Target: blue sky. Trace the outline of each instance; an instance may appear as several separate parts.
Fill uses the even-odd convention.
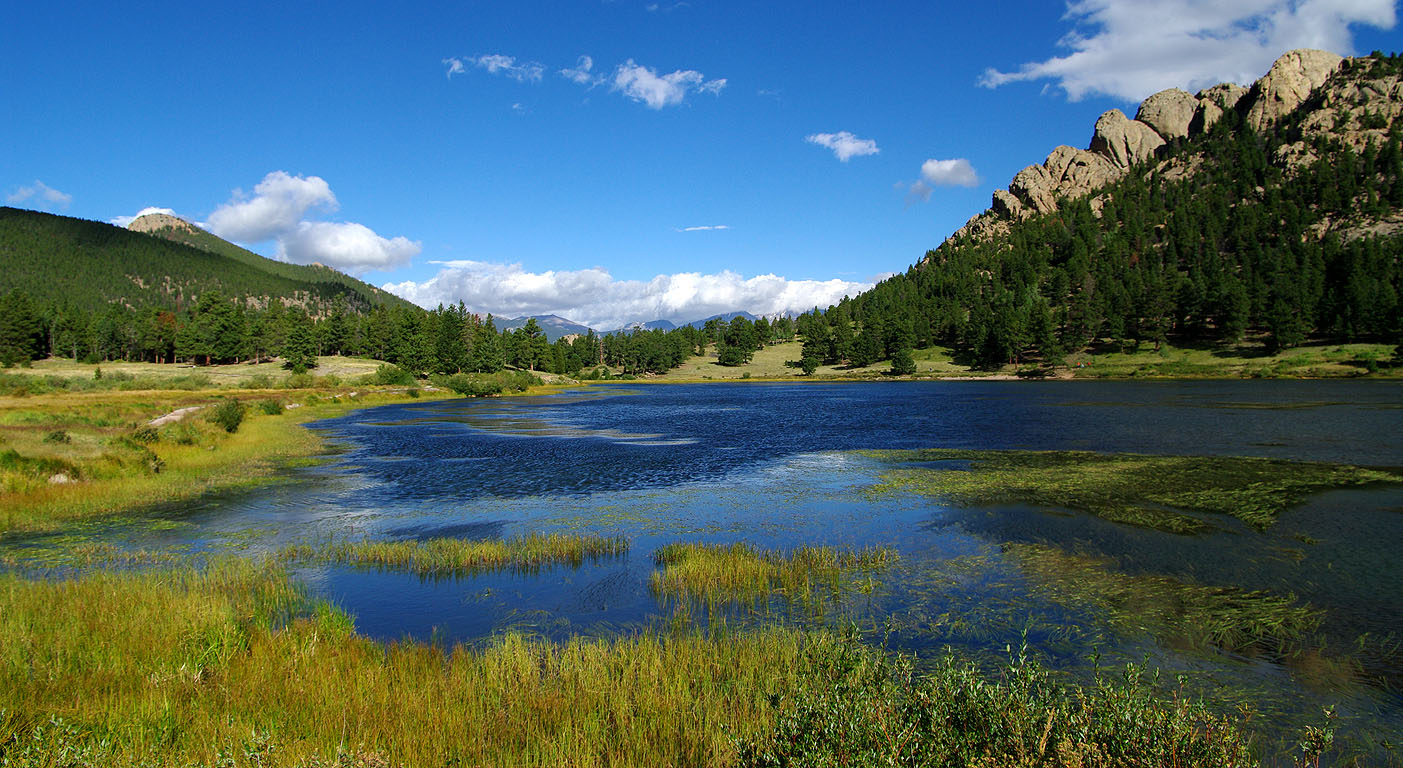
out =
[[[668,2],[621,0],[544,3],[521,0],[397,6],[357,3],[126,4],[26,3],[9,9],[0,40],[0,196],[6,204],[119,223],[146,208],[163,208],[271,257],[332,264],[429,306],[462,299],[474,310],[505,315],[556,313],[606,329],[632,320],[688,320],[732,309],[771,312],[825,305],[915,261],[988,204],[992,192],[1061,143],[1085,148],[1097,115],[1113,107],[1132,114],[1139,99],[1167,86],[1199,88],[1224,80],[1249,83],[1290,47],[1323,47],[1344,54],[1400,49],[1394,0],[1094,0],[990,3]]]

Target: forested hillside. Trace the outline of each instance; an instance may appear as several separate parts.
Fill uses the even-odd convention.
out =
[[[1403,289],[1403,150],[1403,124],[1398,123],[1403,58],[1379,55],[1346,61],[1296,109],[1268,124],[1252,111],[1264,87],[1261,82],[1199,134],[1166,142],[1117,181],[1077,197],[1060,196],[1045,214],[1005,193],[996,193],[996,206],[908,270],[835,307],[799,318],[806,359],[862,364],[895,356],[900,350],[937,344],[953,347],[968,363],[987,368],[1025,361],[1056,362],[1065,354],[1099,344],[1132,345],[1177,340],[1202,343],[1232,343],[1252,334],[1273,350],[1298,345],[1309,339],[1398,341],[1400,333],[1400,293]]]
[[[302,306],[313,315],[321,315],[339,301],[358,314],[378,305],[407,306],[406,301],[329,268],[286,264],[254,254],[191,226],[191,232],[140,233],[103,223],[12,208],[0,208],[0,293],[19,288],[40,304],[63,304],[75,310],[98,311],[113,301],[172,310],[184,309],[206,291],[217,290],[227,296],[244,297],[259,305],[274,297]]]

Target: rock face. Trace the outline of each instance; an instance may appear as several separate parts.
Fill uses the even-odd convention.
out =
[[[1247,121],[1255,129],[1260,131],[1293,110],[1305,101],[1313,89],[1322,85],[1329,76],[1339,69],[1343,57],[1326,51],[1305,49],[1288,52],[1277,60],[1269,71],[1254,87],[1255,98],[1248,112]]]
[[[1156,149],[1165,144],[1165,140],[1147,124],[1128,119],[1119,109],[1113,109],[1102,114],[1096,123],[1090,150],[1103,155],[1119,168],[1126,169],[1133,165],[1152,158]]]
[[[142,215],[128,224],[128,230],[139,232],[151,232],[168,228],[191,232],[197,231],[194,226],[180,218],[162,213],[153,213]]]
[[[1175,88],[1161,91],[1151,96],[1140,105],[1135,120],[1149,126],[1166,141],[1189,137],[1190,127],[1199,108],[1199,101],[1194,96],[1183,90]]]
[[[994,192],[991,209],[971,219],[955,236],[982,236],[1006,229],[1008,222],[1058,210],[1059,200],[1085,197],[1125,176],[1133,167],[1150,162],[1168,141],[1190,138],[1209,129],[1228,111],[1245,112],[1247,122],[1260,131],[1295,110],[1334,74],[1341,70],[1342,57],[1335,54],[1317,50],[1295,50],[1282,55],[1251,89],[1233,83],[1218,84],[1193,95],[1179,89],[1166,89],[1144,100],[1132,121],[1116,108],[1099,116],[1087,151],[1061,145],[1041,165],[1031,165],[1018,172],[1007,189]],[[1325,91],[1326,105],[1382,101],[1390,122],[1403,101],[1403,85],[1396,76],[1363,84],[1341,83]],[[1361,149],[1367,141],[1369,130],[1356,115],[1347,124],[1335,125],[1337,110],[1322,110],[1305,118],[1304,132],[1332,130]],[[1280,148],[1287,161],[1294,164],[1311,160],[1303,142]],[[1192,158],[1161,168],[1170,177],[1180,178],[1193,172]]]

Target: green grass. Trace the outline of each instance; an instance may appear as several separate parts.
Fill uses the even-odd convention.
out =
[[[200,569],[89,574],[53,582],[0,574],[0,762],[16,768],[71,766],[375,766],[507,765],[640,766],[817,765],[1134,765],[1246,765],[1240,727],[1180,698],[1161,702],[1135,673],[1084,688],[1056,683],[1034,663],[1020,658],[995,677],[949,657],[927,678],[849,639],[791,630],[663,634],[552,643],[506,634],[479,648],[376,643],[355,634],[352,620],[329,605],[310,600],[273,564],[228,559]]]
[[[1403,483],[1403,476],[1391,472],[1345,465],[1237,457],[1188,457],[1060,451],[997,451],[934,449],[914,451],[867,451],[862,453],[897,466],[882,474],[882,482],[873,492],[903,491],[939,497],[961,505],[1021,504],[1082,510],[1110,520],[1180,533],[1197,533],[1212,527],[1202,516],[1223,515],[1234,517],[1260,530],[1272,525],[1281,511],[1320,491],[1379,483]],[[968,462],[968,469],[899,466],[910,462]]]
[[[422,541],[390,541],[368,540],[334,542],[320,546],[294,546],[284,552],[287,556],[299,559],[315,559],[354,565],[403,570],[425,575],[461,575],[504,570],[530,571],[554,564],[581,565],[584,561],[621,555],[627,552],[628,542],[624,538],[565,534],[531,535],[506,539],[470,540],[439,538]]]
[[[883,567],[898,556],[887,548],[872,548],[854,551],[823,547],[803,547],[788,553],[756,549],[743,543],[720,545],[688,542],[665,545],[654,554],[654,561],[663,569],[652,574],[649,585],[655,595],[678,599],[700,600],[709,603],[739,603],[752,605],[764,601],[773,593],[780,593],[789,598],[803,600],[820,587],[834,593],[842,588],[844,574],[859,570],[869,572]]]

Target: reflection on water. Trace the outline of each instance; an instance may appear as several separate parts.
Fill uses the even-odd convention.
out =
[[[1192,538],[1121,525],[1091,515],[1027,507],[959,508],[916,496],[867,494],[883,466],[850,450],[877,448],[1076,449],[1195,455],[1245,455],[1383,466],[1403,465],[1403,387],[1376,382],[1201,382],[1167,383],[942,382],[926,383],[666,386],[631,390],[605,387],[547,397],[417,403],[372,409],[316,425],[346,447],[331,465],[300,470],[301,482],[183,504],[176,528],[96,526],[88,534],[148,548],[189,546],[269,553],[293,542],[332,538],[484,538],[566,530],[628,537],[632,549],[621,557],[530,574],[498,573],[446,580],[336,566],[302,566],[302,579],[355,614],[358,631],[376,637],[472,642],[511,627],[555,638],[641,631],[672,615],[647,589],[656,548],[675,541],[744,542],[762,548],[887,546],[901,558],[837,600],[798,610],[784,601],[705,612],[733,625],[769,621],[860,625],[876,641],[929,656],[947,647],[994,662],[1023,638],[1052,665],[1082,676],[1099,665],[1145,661],[1186,678],[1191,691],[1223,703],[1250,702],[1264,714],[1254,722],[1279,735],[1315,718],[1324,703],[1340,704],[1342,734],[1362,745],[1372,736],[1403,733],[1403,640],[1403,566],[1395,551],[1403,540],[1403,489],[1371,488],[1325,493],[1286,513],[1264,534],[1226,522],[1217,532]],[[1110,615],[1104,605],[1049,587],[1050,570],[1019,559],[1025,545],[1072,552],[1132,584],[1140,576],[1287,595],[1325,611],[1321,628],[1286,651],[1270,654],[1185,641],[1193,632],[1164,631]]]

